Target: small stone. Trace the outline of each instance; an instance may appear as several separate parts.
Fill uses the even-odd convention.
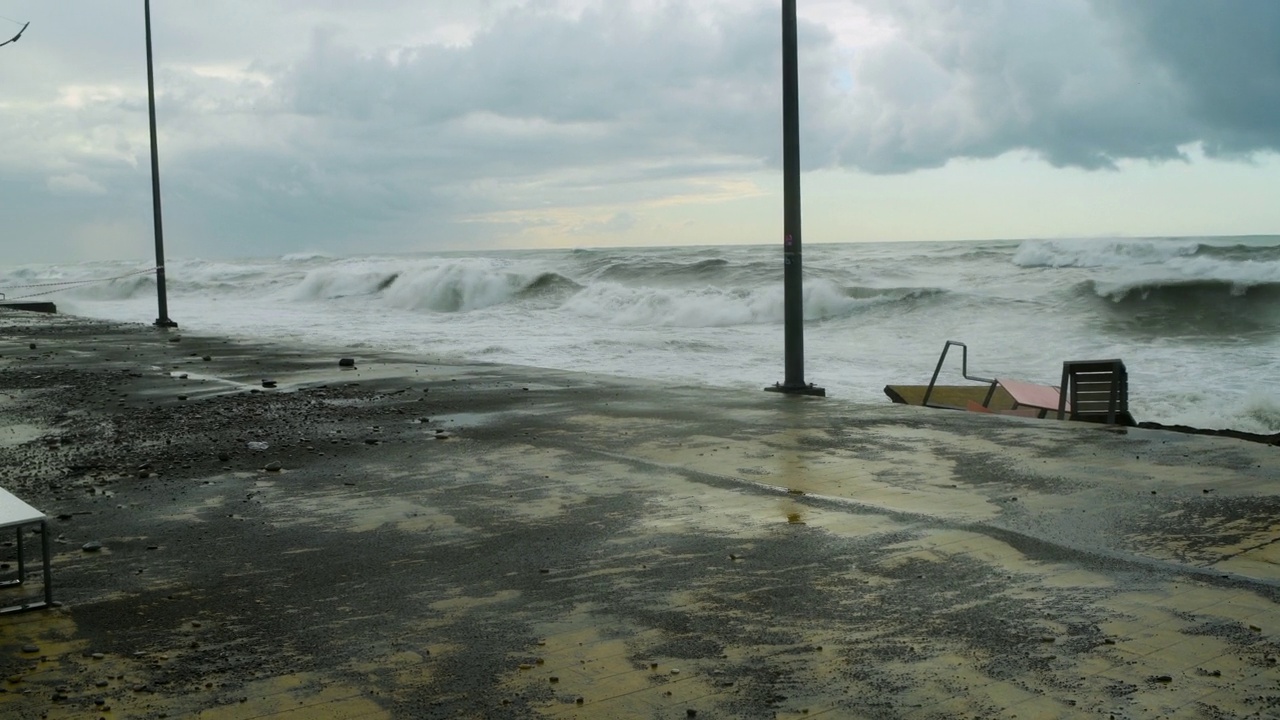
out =
[[[352,358],[343,358],[339,360],[339,367],[348,368],[355,368],[355,360]]]
[[[22,647],[22,652],[30,654],[39,652],[39,647],[33,644],[27,644]]]
[[[208,355],[204,355],[203,357],[202,355],[202,361],[206,362],[210,362],[212,359],[212,357]]]
[[[560,679],[559,678],[558,676],[550,676],[549,678],[549,682],[552,683],[558,683]]]
[[[583,705],[585,701],[583,697],[577,697],[575,701],[576,705]]]
[[[229,453],[223,452],[218,454],[218,460],[221,462],[227,462],[231,460]]]
[[[522,663],[518,666],[520,670],[529,670],[533,668],[533,665],[526,663]]]
[[[697,710],[691,708],[686,710],[686,717],[692,718],[697,716]]]
[[[181,337],[179,336],[176,336],[168,338],[168,342],[173,343],[177,343],[181,341]]]
[[[97,552],[99,551],[104,547],[100,541],[90,541],[82,544],[82,550],[86,552]]]
[[[380,444],[380,440],[373,438],[367,438],[364,442],[368,445],[376,445]]]
[[[264,465],[264,470],[268,472],[280,472],[282,469],[282,464],[278,461],[273,461]]]
[[[1252,624],[1250,624],[1249,627],[1250,630],[1256,632],[1261,632],[1262,630],[1260,626]]]
[[[673,668],[668,672],[672,675],[676,675],[680,674],[680,670],[677,668]]]
[[[146,479],[150,477],[150,472],[146,470],[140,470],[136,472],[139,479]]]
[[[95,660],[101,660],[105,658],[105,654],[100,652],[92,653],[91,658]]]
[[[37,344],[35,343],[30,343],[28,348],[33,350],[37,349]]]
[[[261,385],[265,388],[276,388],[278,383],[274,380],[268,379],[263,379]]]
[[[1172,682],[1173,678],[1169,675],[1158,675],[1151,678],[1151,682],[1163,683],[1167,684]]]

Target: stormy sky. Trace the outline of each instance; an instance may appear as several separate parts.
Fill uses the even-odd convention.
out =
[[[223,0],[156,0],[152,6],[166,240],[171,256],[230,257],[316,250],[341,253],[490,248],[774,242],[781,233],[779,4],[775,0]],[[1094,236],[1280,233],[1280,3],[1243,0],[800,0],[805,237],[808,242]],[[0,264],[148,257],[152,235],[142,0],[0,0],[0,34],[6,39],[31,20],[21,41],[0,48]]]

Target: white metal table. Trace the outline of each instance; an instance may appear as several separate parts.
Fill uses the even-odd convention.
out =
[[[23,536],[24,530],[30,526],[39,525],[42,545],[43,579],[44,597],[42,601],[21,602],[8,607],[0,608],[0,614],[4,614],[53,606],[52,591],[50,541],[47,523],[47,516],[4,489],[0,487],[0,530],[11,528],[15,530],[17,538],[17,579],[4,581],[0,581],[0,588],[19,587],[25,584],[26,576],[26,562]]]

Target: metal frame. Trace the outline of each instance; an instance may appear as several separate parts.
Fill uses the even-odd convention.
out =
[[[984,408],[989,406],[997,386],[996,379],[970,376],[967,369],[967,345],[963,342],[948,340],[945,344],[922,401],[922,406],[931,407],[942,407],[929,405],[929,400],[948,353],[952,346],[959,346],[962,350],[962,377],[968,380],[990,384],[982,404]]]

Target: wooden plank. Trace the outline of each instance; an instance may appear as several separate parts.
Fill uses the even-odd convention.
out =
[[[1060,394],[1057,388],[1011,379],[997,378],[997,382],[1005,389],[1019,406],[1030,407],[1056,411],[1059,405]],[[1066,409],[1070,412],[1070,406],[1068,402]]]

